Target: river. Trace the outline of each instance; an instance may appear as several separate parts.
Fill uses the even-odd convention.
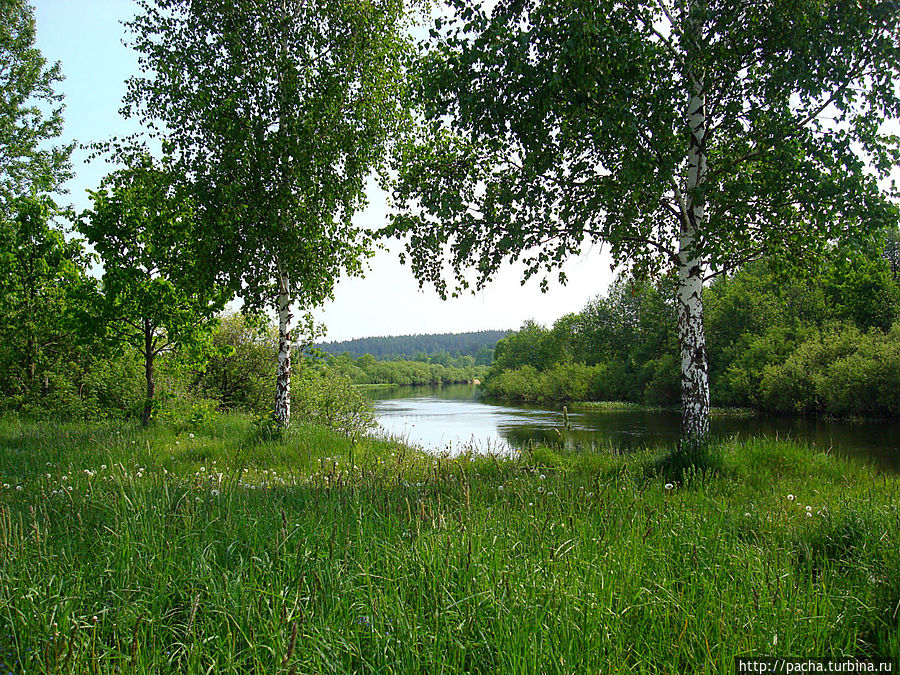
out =
[[[389,387],[368,389],[367,393],[373,400],[379,423],[386,432],[431,450],[455,453],[470,447],[482,452],[518,449],[529,443],[565,443],[568,447],[630,449],[646,446],[673,445],[679,434],[680,414],[673,411],[573,411],[569,413],[570,429],[565,429],[562,408],[501,404],[481,400],[476,385],[451,385],[440,387]],[[864,422],[765,416],[714,416],[711,420],[711,434],[717,437],[763,435],[795,438],[817,447],[871,461],[885,469],[900,472],[900,420]]]

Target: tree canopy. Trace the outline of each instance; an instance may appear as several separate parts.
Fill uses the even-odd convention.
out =
[[[50,65],[34,45],[36,32],[34,10],[27,0],[0,0],[0,107],[0,217],[12,217],[14,199],[36,193],[46,194],[57,190],[70,175],[69,159],[75,144],[48,145],[62,133],[63,96],[54,88],[63,79],[59,62]]]

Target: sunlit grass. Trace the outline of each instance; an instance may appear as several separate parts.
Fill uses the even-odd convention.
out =
[[[13,672],[561,672],[732,672],[734,655],[884,655],[900,653],[900,480],[792,443],[758,440],[722,445],[719,472],[690,474],[673,483],[653,471],[660,457],[652,450],[618,456],[538,448],[514,457],[482,456],[432,457],[393,441],[365,439],[356,444],[325,429],[300,425],[279,441],[255,444],[247,419],[226,417],[196,429],[102,425],[35,425],[6,420],[0,425],[0,652]]]

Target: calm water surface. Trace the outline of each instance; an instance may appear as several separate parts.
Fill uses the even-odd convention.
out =
[[[457,451],[471,445],[482,451],[499,451],[520,447],[533,442],[559,442],[560,438],[570,447],[614,447],[623,449],[676,443],[681,419],[678,412],[613,411],[569,412],[571,430],[564,429],[562,409],[492,403],[481,400],[475,385],[453,385],[441,387],[407,387],[373,388],[366,393],[373,398],[379,424],[388,432],[430,449]],[[855,422],[759,416],[750,418],[714,417],[711,421],[711,433],[715,436],[738,436],[766,435],[799,439],[818,447],[872,461],[887,469],[900,472],[900,421]]]

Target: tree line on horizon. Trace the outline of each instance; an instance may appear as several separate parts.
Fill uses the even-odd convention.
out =
[[[334,356],[346,353],[352,358],[358,358],[368,354],[379,360],[423,360],[427,357],[436,356],[442,362],[462,356],[473,356],[476,365],[490,365],[495,343],[509,334],[512,330],[483,330],[457,333],[437,333],[371,337],[316,343],[316,347]]]
[[[144,382],[143,422],[152,414],[158,364],[170,357],[197,365],[209,358],[218,314],[227,300],[239,294],[250,313],[278,313],[273,419],[282,428],[290,422],[293,356],[320,335],[308,312],[330,297],[341,274],[360,275],[377,237],[401,238],[414,275],[446,296],[485,286],[508,261],[524,262],[527,277],[554,274],[587,244],[603,244],[637,278],[672,284],[683,449],[703,448],[708,428],[713,347],[708,340],[703,298],[714,297],[718,277],[737,275],[762,258],[786,274],[809,267],[817,274],[848,250],[868,251],[896,228],[898,191],[889,174],[900,164],[900,141],[882,123],[900,118],[900,6],[884,2],[753,4],[700,0],[683,2],[532,0],[481,5],[452,0],[439,18],[415,0],[333,0],[313,5],[297,0],[270,5],[247,1],[138,0],[138,15],[126,24],[126,43],[138,52],[140,73],[129,79],[121,114],[146,125],[146,138],[112,139],[93,148],[120,165],[91,194],[92,207],[76,215],[53,200],[70,174],[72,145],[55,145],[62,131],[61,65],[47,63],[34,45],[34,12],[27,0],[3,0],[6,19],[0,28],[1,89],[9,103],[0,130],[0,253],[7,271],[2,284],[5,373],[19,397],[39,399],[53,388],[50,364],[74,383],[102,352],[129,349],[141,358]],[[389,191],[392,211],[387,225],[374,233],[353,223],[372,175]],[[61,220],[72,223],[95,252],[65,233]],[[86,272],[96,259],[104,268],[100,280]],[[427,37],[413,38],[416,23],[429,28]],[[148,141],[158,142],[162,154],[149,153]]]

